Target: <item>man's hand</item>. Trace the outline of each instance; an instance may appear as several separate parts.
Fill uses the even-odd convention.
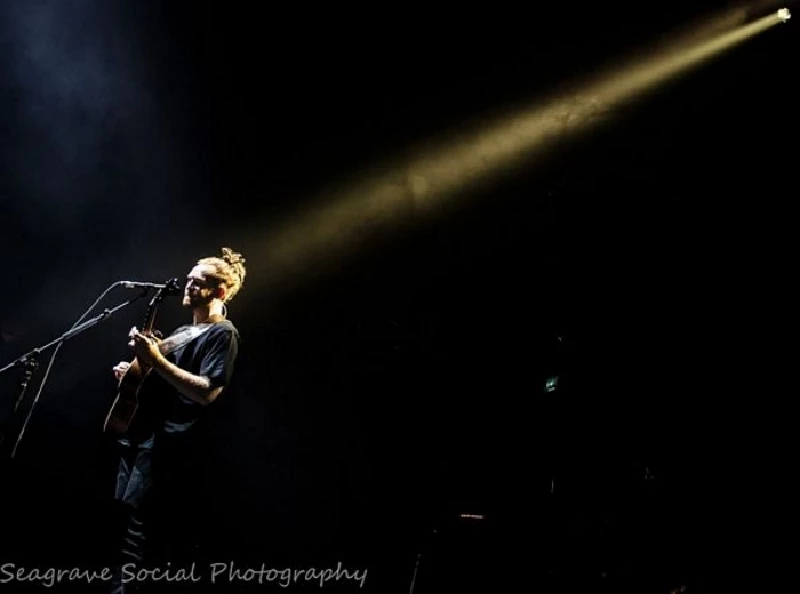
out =
[[[129,335],[132,340],[128,345],[132,345],[135,355],[138,361],[143,364],[152,366],[157,359],[162,356],[158,345],[159,343],[158,339],[142,334],[134,327],[130,331]]]
[[[113,369],[114,375],[117,380],[121,380],[129,368],[132,363],[125,361],[120,361]]]

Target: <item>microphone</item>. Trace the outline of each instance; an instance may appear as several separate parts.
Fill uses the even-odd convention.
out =
[[[158,283],[134,281],[118,281],[116,284],[125,288],[139,288],[164,290],[167,295],[179,295],[183,293],[177,279],[171,279],[166,284],[162,283]]]

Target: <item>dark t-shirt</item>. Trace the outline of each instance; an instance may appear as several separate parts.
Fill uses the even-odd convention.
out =
[[[139,391],[139,407],[128,435],[121,440],[123,444],[135,443],[142,448],[152,447],[153,437],[159,434],[180,434],[189,431],[203,415],[207,407],[182,395],[156,371],[151,371]],[[192,374],[207,377],[213,388],[227,386],[231,379],[239,347],[239,332],[229,320],[223,320],[219,322],[194,326],[183,326],[175,330],[166,340],[180,336],[187,331],[198,330],[203,332],[165,355],[169,361]]]

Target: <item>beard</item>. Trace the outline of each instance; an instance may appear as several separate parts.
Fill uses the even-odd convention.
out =
[[[198,293],[194,294],[184,295],[183,300],[183,305],[192,309],[209,305],[213,298],[212,296],[204,297]]]

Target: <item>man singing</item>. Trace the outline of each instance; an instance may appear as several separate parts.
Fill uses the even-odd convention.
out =
[[[131,329],[130,342],[138,364],[153,368],[140,387],[139,407],[127,430],[118,440],[122,448],[119,464],[115,497],[125,511],[127,528],[112,593],[135,593],[138,583],[131,579],[132,571],[122,572],[122,566],[130,568],[145,561],[145,544],[152,535],[152,520],[173,518],[157,511],[180,508],[168,504],[177,497],[186,448],[181,449],[187,434],[230,382],[238,352],[239,331],[227,317],[227,305],[241,289],[246,272],[242,255],[224,247],[221,256],[200,259],[187,276],[182,304],[193,312],[192,324],[180,327],[162,341]],[[116,378],[121,381],[131,364],[124,361],[112,368]],[[181,525],[172,523],[159,531],[180,537]]]

